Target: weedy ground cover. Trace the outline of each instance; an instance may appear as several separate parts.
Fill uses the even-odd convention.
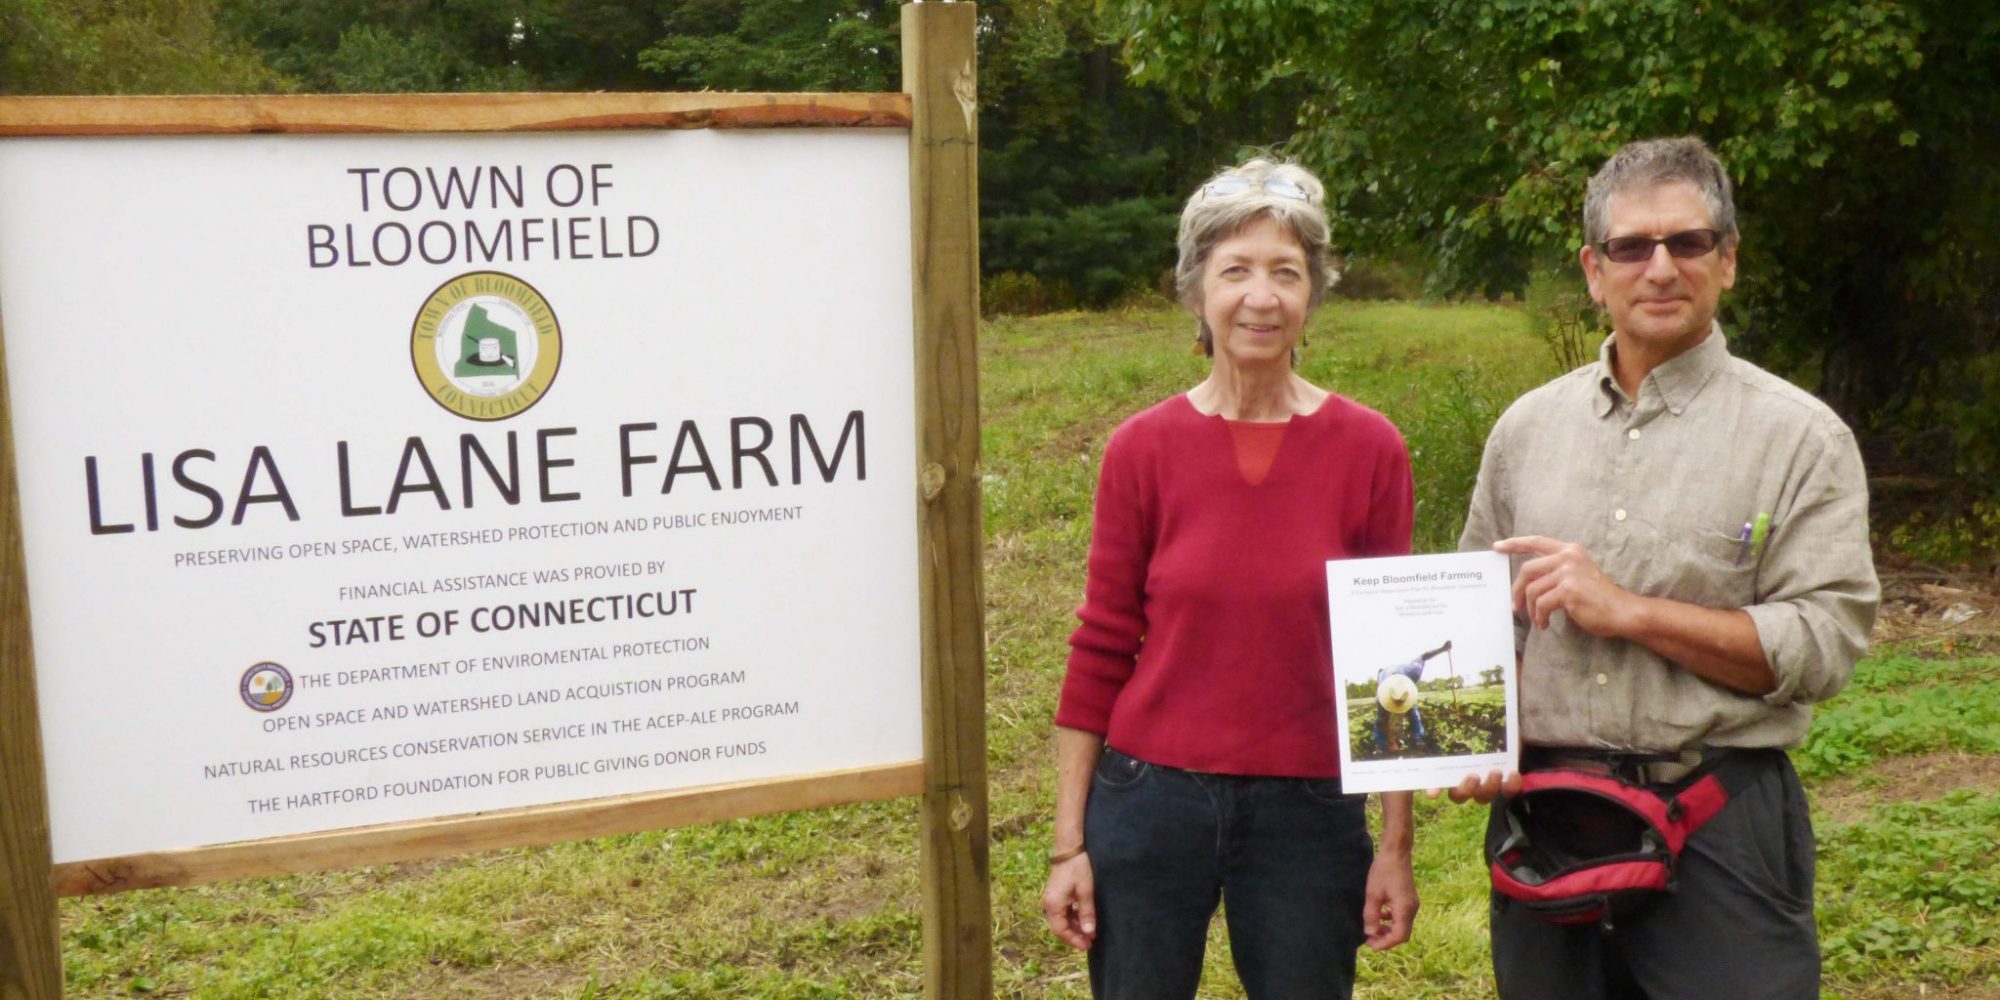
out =
[[[917,816],[914,801],[895,801],[412,864],[63,901],[60,912],[71,997],[347,998],[886,998],[921,994]],[[1194,331],[1183,313],[1164,309],[993,320],[982,340],[989,732],[996,986],[1001,997],[1087,997],[1082,959],[1050,939],[1038,915],[1053,792],[1051,717],[1082,575],[1096,465],[1106,434],[1126,415],[1195,383],[1207,364],[1186,352]],[[2000,998],[2000,943],[1989,929],[1999,883],[2000,659],[1929,660],[1889,654],[1864,665],[1850,689],[1821,710],[1811,741],[1795,755],[1812,791],[1821,835],[1819,907],[1831,996],[1860,1000],[1907,996]],[[1307,377],[1387,413],[1405,432],[1418,480],[1418,549],[1452,547],[1488,426],[1508,400],[1554,373],[1519,313],[1500,307],[1334,303],[1315,317],[1299,367]],[[1484,812],[1420,799],[1416,869],[1424,904],[1415,941],[1389,955],[1363,955],[1360,997],[1488,997],[1485,878],[1477,859]],[[1239,997],[1218,927],[1203,997]]]

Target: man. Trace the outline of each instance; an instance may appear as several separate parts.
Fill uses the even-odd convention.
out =
[[[1801,786],[1782,750],[1803,740],[1813,704],[1840,690],[1864,648],[1880,594],[1869,550],[1865,478],[1853,435],[1829,409],[1805,392],[1731,355],[1715,319],[1719,296],[1735,283],[1738,237],[1729,181],[1715,155],[1697,138],[1634,142],[1617,151],[1589,183],[1580,262],[1592,296],[1614,326],[1597,361],[1524,395],[1498,420],[1486,447],[1460,549],[1493,549],[1515,557],[1524,771],[1559,765],[1599,771],[1668,790],[1698,762],[1732,761],[1732,773],[1752,777],[1684,846],[1675,888],[1609,926],[1552,924],[1496,893],[1491,916],[1496,977],[1503,998],[1798,998],[1818,995],[1819,954],[1812,909],[1814,841]],[[1495,775],[1461,784],[1452,798],[1486,801],[1519,785]]]
[[[1411,661],[1382,668],[1377,671],[1377,687],[1391,676],[1402,676],[1409,679],[1414,689],[1420,685],[1423,673],[1428,660],[1449,651],[1452,646],[1448,640],[1438,648],[1424,652]],[[1427,735],[1420,707],[1413,706],[1406,711],[1410,721],[1412,747],[1422,747],[1427,743]],[[1387,733],[1389,712],[1378,704],[1372,736],[1377,749],[1386,752],[1389,748]]]

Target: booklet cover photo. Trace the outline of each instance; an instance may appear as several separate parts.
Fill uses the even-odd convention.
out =
[[[1468,774],[1517,769],[1518,749],[1514,640],[1508,558],[1491,551],[1330,561],[1327,565],[1332,649],[1343,789],[1351,793],[1450,787]]]

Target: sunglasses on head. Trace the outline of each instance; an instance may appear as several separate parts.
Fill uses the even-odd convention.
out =
[[[1633,235],[1614,237],[1595,244],[1608,260],[1622,264],[1639,263],[1653,258],[1656,247],[1664,244],[1672,257],[1683,259],[1699,258],[1715,250],[1721,240],[1721,234],[1713,229],[1695,229],[1675,233],[1662,237]]]
[[[1311,202],[1312,198],[1305,188],[1293,181],[1279,176],[1268,176],[1258,185],[1267,193],[1282,197]],[[1221,178],[1210,182],[1201,189],[1205,197],[1228,197],[1248,191],[1253,185],[1249,179],[1240,175]]]

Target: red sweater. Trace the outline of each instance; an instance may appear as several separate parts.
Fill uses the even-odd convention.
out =
[[[1139,413],[1118,427],[1107,444],[1097,490],[1085,594],[1055,722],[1059,725],[1103,734],[1110,746],[1143,759],[1185,769],[1229,774],[1330,777],[1339,773],[1324,563],[1327,559],[1408,554],[1413,517],[1410,463],[1401,435],[1384,416],[1335,394],[1311,415],[1292,418],[1267,476],[1255,487],[1243,482],[1225,420],[1203,415],[1181,394]]]

